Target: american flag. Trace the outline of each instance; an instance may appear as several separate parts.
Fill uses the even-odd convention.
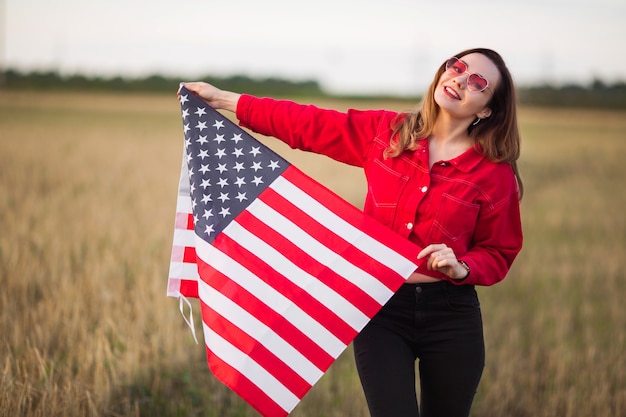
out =
[[[416,258],[419,248],[374,220],[299,170],[182,86],[180,96],[185,139],[168,288],[169,297],[199,297],[208,365],[215,376],[266,417],[276,417],[288,415],[365,325],[417,267]]]

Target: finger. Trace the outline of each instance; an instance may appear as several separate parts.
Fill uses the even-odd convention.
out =
[[[441,252],[436,252],[438,253],[433,254],[433,261],[432,263],[434,268],[440,268],[446,264],[446,257],[445,253]]]
[[[197,94],[200,91],[203,84],[202,82],[185,82],[181,84],[190,91],[191,91]]]
[[[442,269],[440,268],[445,268],[449,267],[450,263],[449,259],[445,258],[442,258],[437,261],[437,268]]]
[[[420,251],[417,256],[417,259],[421,259],[430,254],[430,247],[433,245],[428,245],[430,246],[427,246]]]
[[[433,270],[434,268],[434,261],[433,257],[429,257],[426,265],[428,270]]]
[[[417,259],[422,259],[427,256],[438,250],[439,250],[446,246],[442,244],[430,244],[421,250],[419,254],[417,255]]]
[[[441,260],[440,254],[437,252],[432,252],[428,258],[427,262],[427,266],[429,270],[435,269],[439,267],[439,264]]]

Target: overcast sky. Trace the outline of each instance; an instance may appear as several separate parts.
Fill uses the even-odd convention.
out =
[[[296,80],[315,79],[331,92],[413,94],[423,92],[439,64],[453,54],[469,47],[489,47],[502,53],[518,84],[588,82],[597,77],[609,82],[626,80],[626,0],[342,0],[318,0],[305,2],[293,0],[0,0],[4,19],[0,36],[0,59],[4,66],[24,70],[51,69],[70,74],[140,76],[156,73],[177,76],[190,80],[205,74],[224,76],[240,74],[256,77],[282,77]]]

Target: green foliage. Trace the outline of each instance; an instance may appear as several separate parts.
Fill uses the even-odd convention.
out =
[[[522,104],[557,107],[597,108],[608,109],[621,109],[626,108],[626,82],[620,82],[612,85],[608,85],[599,80],[594,80],[589,87],[585,87],[577,85],[566,85],[562,87],[556,87],[548,85],[523,88],[519,90],[519,97]]]
[[[171,92],[176,90],[180,82],[185,80],[180,78],[168,77],[156,74],[141,78],[128,79],[117,76],[108,78],[96,77],[89,78],[83,75],[76,75],[64,76],[52,71],[23,73],[13,70],[9,70],[4,73],[4,88],[11,90],[43,90],[48,91],[59,90],[70,91],[74,90],[120,92]],[[224,89],[234,91],[242,91],[253,95],[294,96],[320,96],[324,95],[317,81],[304,81],[298,82],[275,78],[257,79],[239,75],[222,78],[209,75],[197,78],[219,86]]]
[[[145,92],[169,93],[176,90],[182,79],[155,74],[141,78],[125,78],[118,76],[106,78],[98,77],[88,77],[78,74],[65,76],[53,71],[24,73],[14,70],[7,70],[0,78],[0,87],[8,90],[87,91],[128,92],[126,93]],[[626,108],[626,82],[618,82],[610,86],[597,78],[589,86],[573,85],[556,86],[546,85],[523,87],[518,88],[520,104],[534,106],[621,109]],[[241,92],[259,96],[286,97],[331,97],[349,99],[360,101],[390,99],[401,99],[391,96],[352,95],[339,97],[323,90],[316,80],[294,81],[276,78],[257,79],[242,75],[235,75],[228,77],[219,77],[207,75],[198,78],[227,90]],[[403,97],[404,100],[417,101],[420,97]]]

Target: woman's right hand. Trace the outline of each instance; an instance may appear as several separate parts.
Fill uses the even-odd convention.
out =
[[[205,82],[184,82],[183,86],[197,95],[210,106],[213,108],[226,110],[234,112],[236,111],[237,103],[241,95],[233,92],[222,90],[212,85]]]

